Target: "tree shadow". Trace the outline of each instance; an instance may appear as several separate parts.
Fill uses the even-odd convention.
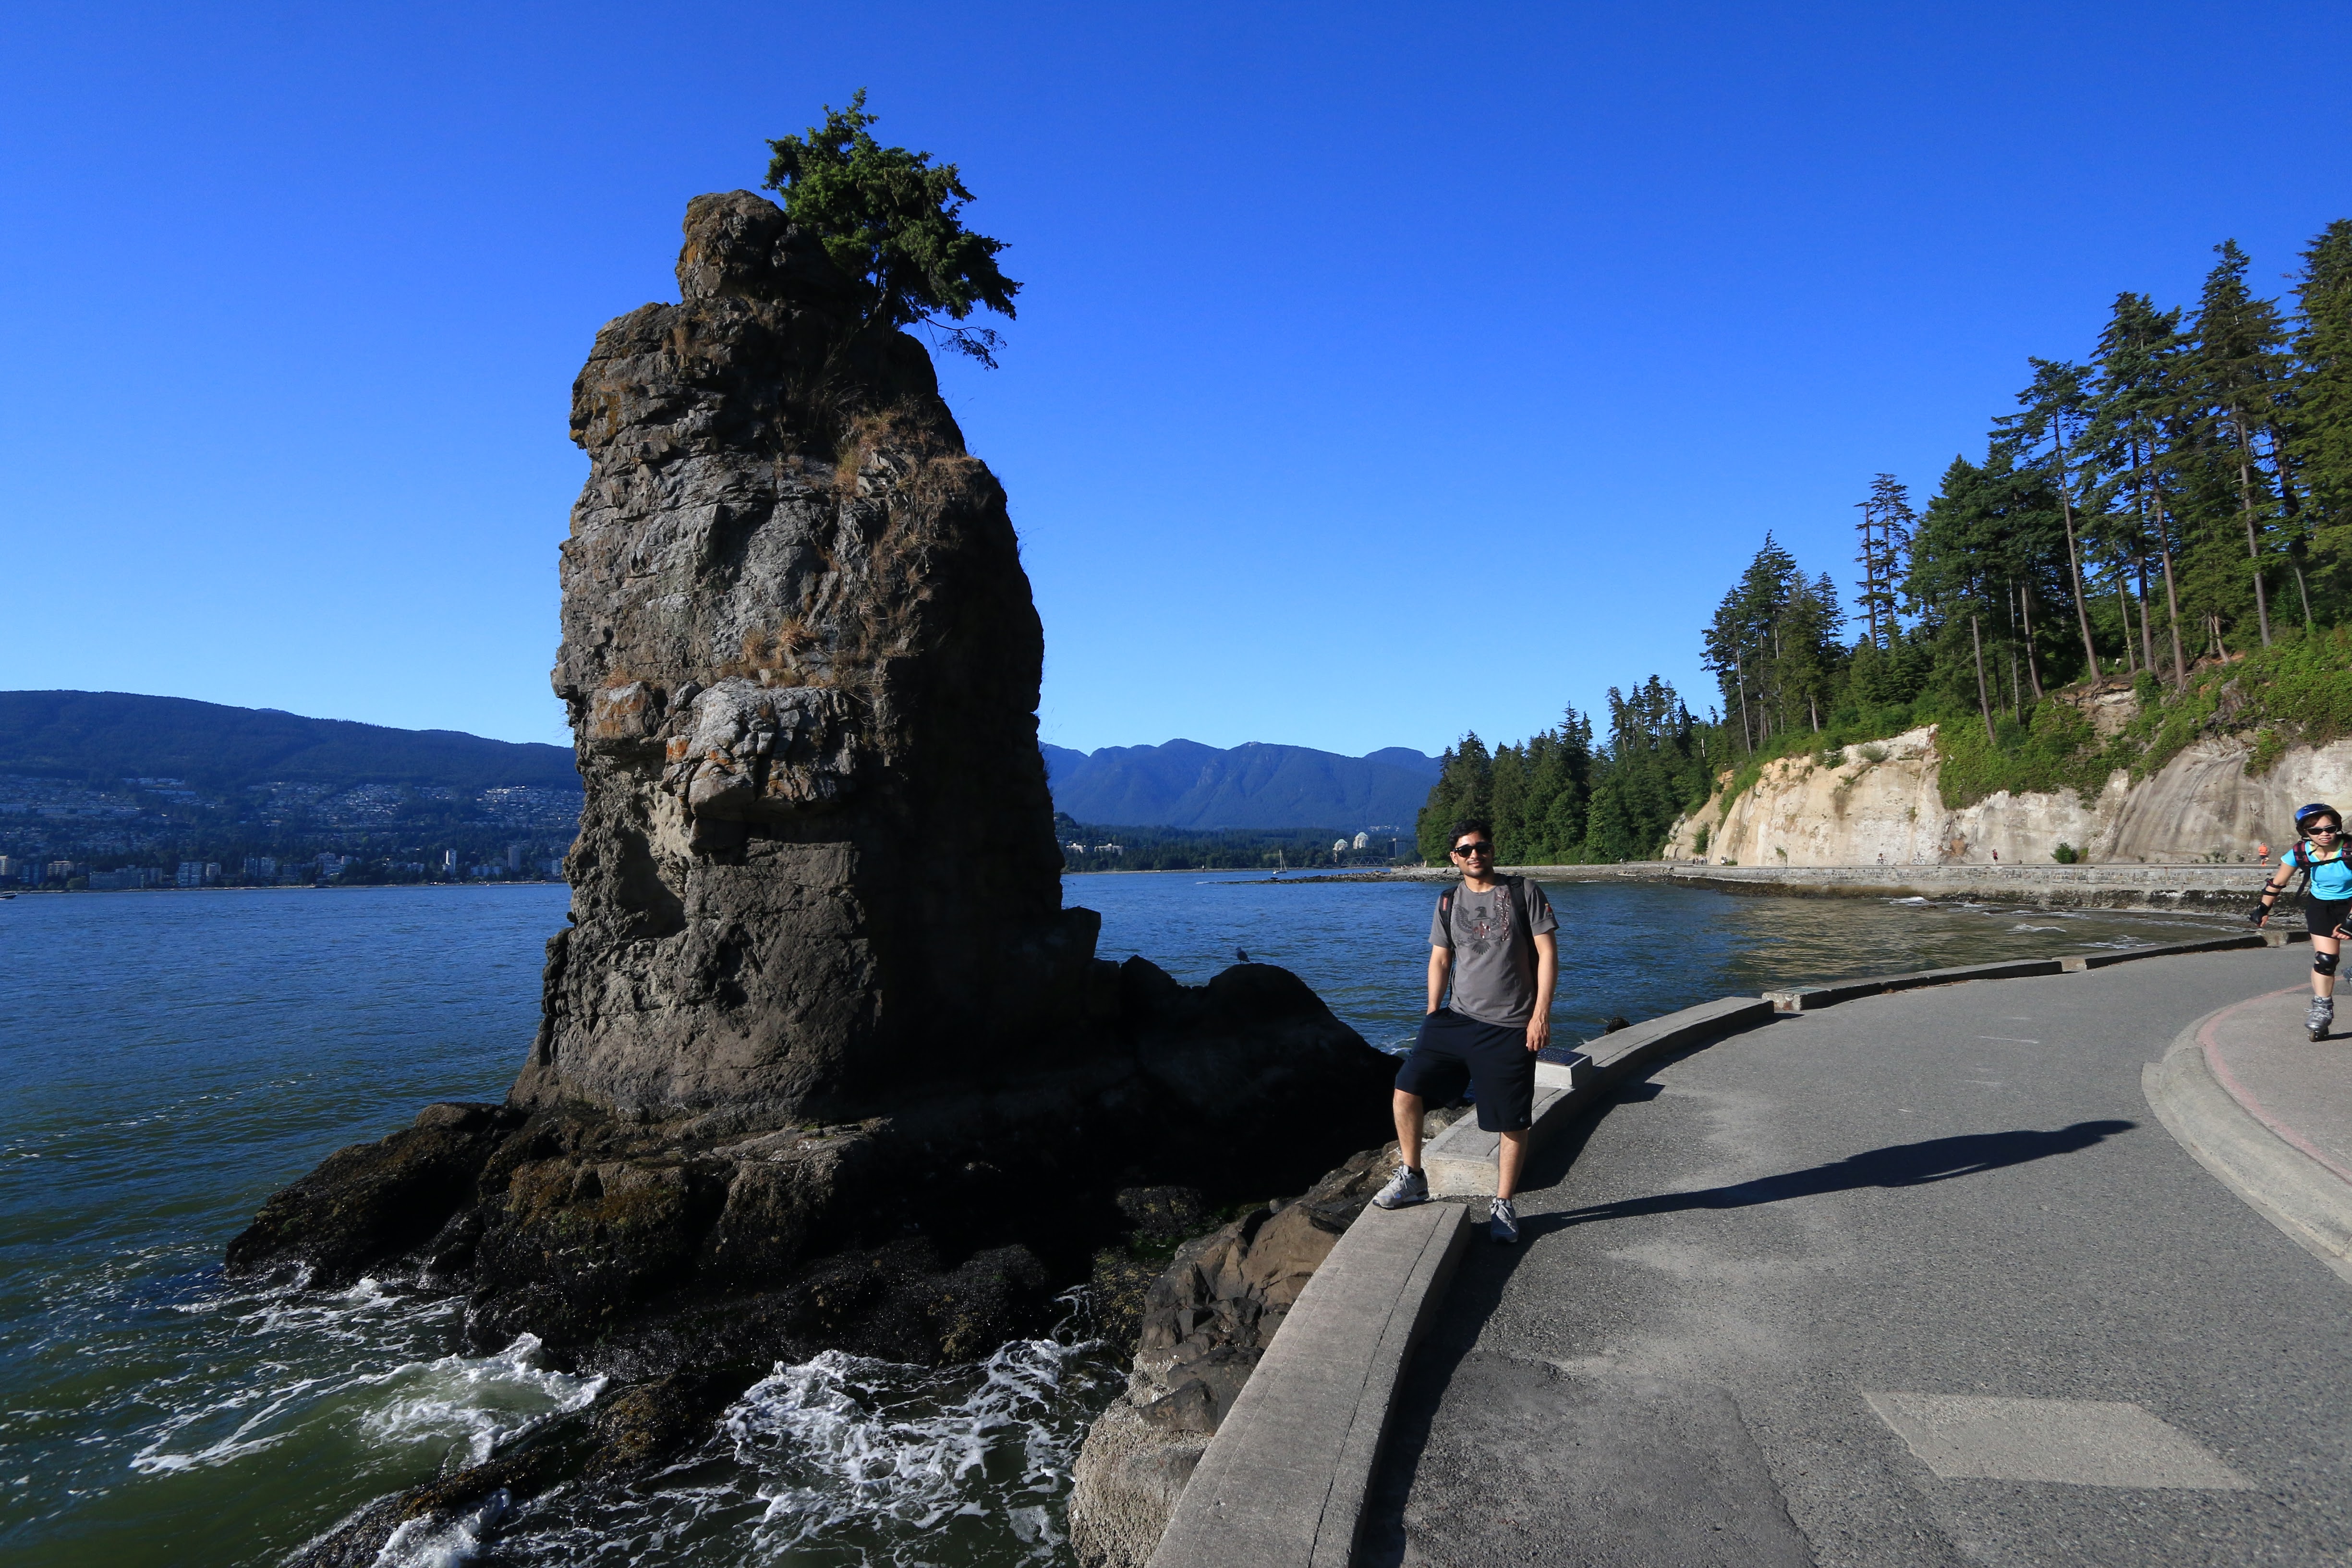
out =
[[[2126,1119],[2083,1121],[2053,1131],[2021,1130],[1941,1138],[1868,1151],[1838,1162],[1719,1187],[1624,1200],[1539,1216],[1540,1227],[1549,1231],[1599,1221],[1702,1209],[1735,1209],[1842,1191],[1920,1186],[2081,1151],[2139,1125]]]

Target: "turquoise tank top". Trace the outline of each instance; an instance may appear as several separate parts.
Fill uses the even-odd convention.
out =
[[[2310,896],[2315,899],[2332,901],[2352,900],[2352,864],[2348,864],[2339,850],[2324,860],[2306,840],[2298,848],[2299,857],[2310,870]]]

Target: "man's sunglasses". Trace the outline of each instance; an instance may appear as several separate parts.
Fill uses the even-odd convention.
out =
[[[1460,846],[1454,849],[1453,854],[1466,857],[1482,854],[1490,856],[1494,853],[1492,844],[1481,842]]]

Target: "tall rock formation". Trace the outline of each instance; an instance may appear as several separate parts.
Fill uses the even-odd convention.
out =
[[[592,461],[562,554],[562,644],[553,680],[572,716],[587,798],[572,859],[574,925],[551,945],[543,1026],[515,1098],[528,1106],[566,1100],[631,1113],[723,1107],[744,1117],[867,1115],[919,1078],[1046,1051],[1076,1022],[1097,920],[1065,910],[1035,720],[1044,642],[1001,487],[966,448],[921,347],[899,331],[860,331],[847,283],[772,202],[741,191],[692,201],[677,269],[681,302],[644,306],[606,326],[572,390],[572,435]]]
[[[426,1106],[413,1126],[339,1152],[271,1200],[227,1248],[228,1268],[335,1288],[370,1270],[467,1296],[466,1339],[484,1350],[534,1334],[556,1360],[615,1380],[593,1414],[535,1432],[520,1451],[374,1504],[307,1552],[304,1563],[370,1562],[394,1531],[568,1479],[616,1486],[709,1433],[713,1411],[773,1367],[834,1347],[898,1361],[964,1361],[1045,1325],[1054,1296],[1123,1254],[1139,1190],[1181,1183],[1208,1206],[1303,1189],[1334,1163],[1386,1138],[1392,1067],[1286,971],[1245,963],[1189,988],[1139,957],[1118,966],[1093,959],[1096,916],[1065,909],[1035,721],[1043,640],[1000,488],[965,448],[918,342],[861,327],[845,281],[772,203],[736,192],[689,204],[677,304],[647,305],[607,325],[573,391],[572,430],[593,464],[563,552],[563,643],[553,679],[571,710],[586,792],[570,928],[550,942],[542,1026],[506,1104]]]

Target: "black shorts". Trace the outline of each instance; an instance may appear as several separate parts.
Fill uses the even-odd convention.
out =
[[[1459,1099],[1465,1086],[1475,1086],[1478,1127],[1488,1131],[1520,1131],[1531,1125],[1537,1054],[1527,1049],[1525,1027],[1486,1024],[1443,1008],[1425,1016],[1415,1043],[1398,1070],[1394,1087],[1440,1106]]]
[[[2305,908],[2307,932],[2312,936],[2332,938],[2347,919],[2352,917],[2352,899],[2333,901],[2306,897]]]

